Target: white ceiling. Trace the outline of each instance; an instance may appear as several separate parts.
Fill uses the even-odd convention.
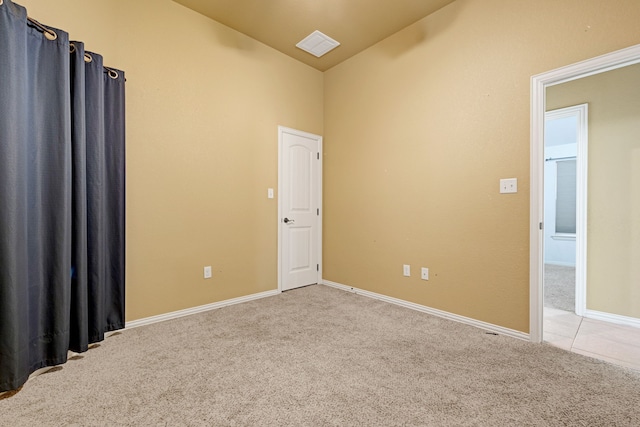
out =
[[[321,71],[326,70],[454,1],[455,0],[173,0],[178,3],[249,36]],[[319,58],[297,48],[296,44],[317,29],[340,43],[338,47]]]

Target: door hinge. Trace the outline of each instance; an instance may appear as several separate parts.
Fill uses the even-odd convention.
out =
[[[317,158],[319,161],[319,151],[317,154]]]
[[[319,264],[317,264],[317,270],[319,273]]]
[[[319,208],[317,208],[317,214],[319,217]]]
[[[539,225],[539,229],[542,230],[543,230],[543,222],[540,222]]]

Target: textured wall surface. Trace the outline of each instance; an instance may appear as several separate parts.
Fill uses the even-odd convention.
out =
[[[640,2],[634,0],[610,2],[573,0],[555,1],[458,0],[325,73],[324,277],[329,280],[402,299],[525,332],[529,331],[529,252],[530,76],[639,43]],[[499,195],[499,178],[518,178],[518,194]],[[421,281],[418,269],[423,266],[430,268],[430,281]],[[402,277],[402,264],[412,264],[412,278]]]
[[[27,0],[20,2],[36,20],[69,31],[71,38],[84,41],[86,49],[103,54],[107,65],[126,70],[127,83],[127,320],[133,320],[277,288],[277,199],[267,199],[267,187],[277,188],[277,126],[282,125],[322,135],[323,78],[321,73],[245,36],[169,0],[103,1],[63,0],[59,1]],[[213,266],[213,279],[203,280],[204,265]]]
[[[324,135],[324,278],[525,332],[529,326],[529,90],[530,76],[640,42],[640,2],[629,0],[606,2],[598,0],[458,0],[323,74],[169,0],[116,0],[109,2],[21,0],[34,19],[70,31],[72,39],[84,40],[87,49],[104,54],[106,64],[127,71],[127,239],[128,321],[277,288],[277,201],[266,199],[266,187],[277,188],[277,124]],[[518,194],[498,195],[498,179],[518,177]],[[213,265],[213,280],[202,280],[202,266]],[[430,267],[430,282],[419,280],[420,266]],[[413,265],[412,278],[401,277],[404,263]]]

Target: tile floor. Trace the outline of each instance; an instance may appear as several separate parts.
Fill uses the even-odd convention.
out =
[[[610,323],[578,316],[573,313],[552,308],[544,307],[544,341],[550,344],[566,350],[637,370],[640,370],[640,328]]]

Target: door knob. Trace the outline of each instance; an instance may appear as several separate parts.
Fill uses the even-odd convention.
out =
[[[285,218],[284,217],[284,222],[285,224],[294,223],[295,221],[296,220]]]

